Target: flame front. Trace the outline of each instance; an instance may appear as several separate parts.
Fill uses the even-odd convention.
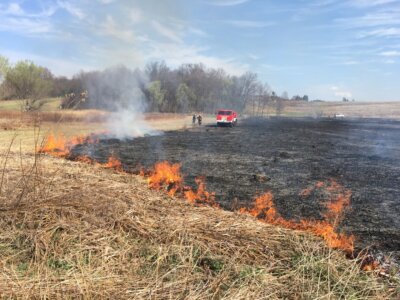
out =
[[[171,164],[166,161],[162,162],[159,162],[155,164],[153,173],[148,177],[148,182],[151,188],[155,189],[160,190],[166,186],[169,196],[174,196],[177,192],[183,188],[183,179],[180,173],[180,169],[181,165],[179,164]]]
[[[194,190],[190,187],[184,185],[184,180],[180,171],[181,165],[177,163],[176,164],[172,164],[167,161],[156,163],[147,180],[151,188],[159,190],[165,189],[170,196],[180,195],[181,196],[190,203],[198,205],[205,205],[215,207],[220,207],[215,201],[215,194],[207,191],[204,177],[199,177],[195,179],[198,188]],[[144,175],[146,173],[141,170],[140,174]]]
[[[251,215],[264,222],[280,226],[291,229],[307,231],[323,238],[329,247],[341,249],[347,252],[353,252],[354,248],[354,237],[339,233],[336,230],[337,226],[341,220],[345,209],[350,205],[351,191],[345,189],[340,184],[333,180],[328,183],[318,182],[299,193],[300,197],[309,197],[316,189],[322,189],[330,195],[330,200],[326,204],[326,212],[323,214],[324,220],[301,220],[298,222],[291,220],[287,220],[280,216],[275,207],[272,193],[268,192],[255,199],[253,207],[249,209],[244,207],[238,212]],[[180,171],[181,165],[177,163],[175,165],[166,161],[156,163],[153,170],[147,173],[141,169],[140,175],[149,174],[147,179],[150,187],[154,189],[160,190],[164,189],[171,196],[179,195],[191,203],[197,205],[205,205],[215,207],[220,207],[215,201],[215,194],[207,191],[204,177],[199,177],[195,179],[197,186],[196,190],[184,185],[184,180]],[[68,158],[73,147],[79,144],[97,142],[93,135],[85,136],[78,136],[68,139],[62,134],[57,136],[51,134],[46,138],[46,142],[39,152],[50,154],[54,156]],[[113,156],[110,156],[106,164],[100,164],[107,168],[111,168],[120,172],[123,172],[122,162]],[[96,163],[96,161],[87,156],[79,156],[74,160],[90,163]]]
[[[69,139],[65,137],[62,133],[56,136],[52,133],[46,137],[44,145],[41,147],[40,152],[49,154],[57,157],[61,157],[65,158],[69,156],[73,147],[79,144],[88,143],[95,143],[98,141],[94,137],[94,135],[84,136],[86,135],[75,136]]]
[[[63,134],[56,136],[53,134],[51,134],[46,138],[44,146],[41,148],[41,152],[46,153],[59,157],[64,157],[68,156],[70,152],[70,148],[66,145],[68,145],[68,141],[67,140]]]
[[[204,177],[196,177],[195,181],[198,187],[196,191],[195,191],[190,188],[185,188],[187,189],[184,193],[184,195],[185,199],[191,203],[196,204],[205,204],[214,207],[219,207],[219,206],[215,201],[215,193],[211,193],[206,190],[205,181]]]
[[[110,156],[107,162],[107,163],[104,164],[104,167],[114,169],[117,171],[122,172],[123,170],[122,164],[120,160],[114,156],[112,156],[114,155]]]
[[[354,252],[354,237],[336,232],[336,228],[342,217],[345,210],[350,205],[351,192],[343,187],[335,181],[331,180],[330,184],[325,190],[330,193],[331,199],[326,205],[327,210],[323,215],[325,220],[301,220],[298,222],[291,220],[286,220],[277,213],[273,200],[273,195],[269,192],[257,198],[252,208],[249,209],[243,208],[238,212],[252,215],[267,223],[281,226],[286,228],[310,232],[323,238],[329,247],[343,250],[349,253]],[[324,184],[318,183],[314,186],[314,189],[324,187]],[[311,194],[312,190],[311,188],[309,193],[301,193],[302,196]]]

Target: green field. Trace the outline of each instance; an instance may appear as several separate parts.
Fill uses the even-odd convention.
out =
[[[23,100],[4,100],[0,101],[0,110],[9,111],[21,111],[21,108],[24,103]],[[61,99],[59,98],[45,98],[47,99],[40,100],[43,104],[40,109],[42,111],[54,111],[59,110],[60,102],[61,104]]]

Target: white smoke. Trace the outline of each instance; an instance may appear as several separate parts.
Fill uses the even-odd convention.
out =
[[[146,76],[138,70],[133,71],[123,66],[116,66],[100,72],[83,73],[80,75],[89,94],[88,107],[99,108],[112,111],[107,121],[108,134],[113,137],[121,139],[125,139],[134,138],[146,135],[159,134],[147,124],[144,117],[144,113],[146,109],[145,100],[141,87],[146,86],[148,80]]]
[[[107,123],[107,127],[111,136],[120,139],[128,139],[150,135],[157,135],[161,133],[153,129],[146,121],[144,117],[143,112],[134,107],[125,107],[118,110],[114,113],[112,113]]]

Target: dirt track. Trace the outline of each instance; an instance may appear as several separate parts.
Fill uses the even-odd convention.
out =
[[[280,214],[289,219],[310,218],[320,219],[322,208],[318,193],[314,193],[308,198],[300,197],[299,193],[317,181],[326,181],[333,178],[352,191],[351,209],[346,215],[342,225],[342,229],[357,236],[357,247],[370,246],[388,251],[400,251],[400,121],[364,119],[359,120],[271,119],[267,120],[250,120],[243,122],[236,128],[197,127],[183,131],[166,132],[160,136],[150,136],[128,141],[104,140],[99,144],[86,146],[79,146],[74,150],[76,154],[88,154],[100,161],[105,161],[111,153],[120,158],[125,168],[134,170],[139,165],[150,167],[157,161],[164,160],[181,163],[187,185],[194,185],[194,177],[205,176],[208,189],[216,193],[217,200],[227,209],[234,209],[240,206],[250,205],[254,196],[268,190],[273,192],[277,208]]]

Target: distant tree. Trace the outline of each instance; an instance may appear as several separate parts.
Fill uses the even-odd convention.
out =
[[[291,99],[293,101],[309,101],[309,99],[308,95],[305,95],[302,97],[298,95],[294,95]]]
[[[283,98],[281,98],[277,97],[275,101],[275,107],[276,115],[279,116],[281,115],[284,110],[285,106],[285,102]]]
[[[9,69],[10,65],[8,59],[5,57],[0,55],[0,85],[3,82]]]
[[[284,91],[281,96],[281,98],[285,100],[289,100],[289,97],[288,92]]]
[[[30,61],[20,61],[13,67],[8,70],[5,79],[5,83],[13,92],[16,98],[23,100],[23,110],[33,110],[38,108],[39,103],[36,102],[42,98],[48,96],[51,90],[53,76],[49,70],[45,68],[36,65]]]
[[[193,92],[191,90],[185,83],[181,83],[178,88],[176,94],[176,100],[177,106],[176,111],[183,112],[187,112],[193,110],[191,107],[192,100],[195,96]]]
[[[5,83],[4,85],[3,83],[10,66],[9,63],[8,59],[5,57],[0,55],[0,99],[4,99],[7,98],[8,94],[8,89]]]
[[[267,83],[263,84],[260,81],[257,86],[256,94],[253,98],[253,115],[263,116],[264,114],[265,107],[267,106],[271,99],[271,97],[270,93],[271,93],[269,85]]]
[[[343,97],[342,100],[344,102],[349,102],[349,99],[345,97]]]
[[[62,77],[57,77],[53,79],[53,84],[51,94],[52,97],[63,97],[68,94],[73,93],[78,94],[76,93],[80,93],[84,90],[83,83],[80,79],[80,78],[76,76],[71,79],[67,78],[68,77],[60,76]]]
[[[154,81],[149,84],[148,89],[150,100],[151,111],[160,111],[161,108],[165,99],[165,94],[166,96],[165,90],[162,89],[162,86],[160,81]]]
[[[242,100],[242,110],[246,109],[247,104],[252,98],[256,93],[257,89],[259,83],[257,79],[257,74],[252,72],[246,72],[245,74],[240,77],[239,76],[239,81],[240,97]]]
[[[303,98],[298,95],[294,95],[291,99],[293,101],[301,101],[302,99]]]

